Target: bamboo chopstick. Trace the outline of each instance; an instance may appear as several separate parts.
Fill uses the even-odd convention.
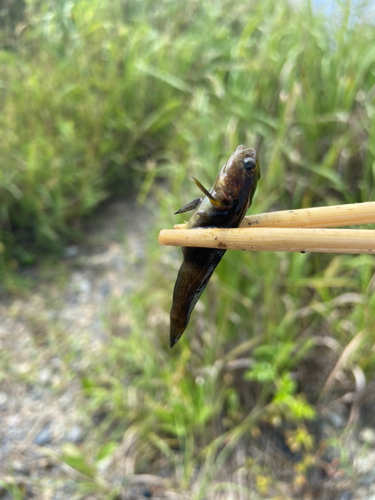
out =
[[[249,228],[222,229],[216,228],[197,229],[162,230],[159,235],[159,243],[163,245],[203,247],[225,249],[232,249],[262,251],[317,252],[334,253],[371,254],[375,253],[375,230],[334,229],[308,228],[266,228],[253,227]]]
[[[360,225],[364,224],[375,223],[375,202],[367,202],[363,203],[320,207],[313,208],[272,212],[249,216],[245,217],[239,228],[252,226],[261,227],[298,228],[327,228],[354,225]],[[185,224],[174,225],[174,229],[183,229]]]
[[[326,229],[334,227],[375,223],[375,202],[362,203],[265,213],[246,217],[238,228],[226,229],[213,228],[186,230],[184,223],[173,227],[179,231],[171,230],[162,230],[159,235],[159,241],[162,245],[203,247],[214,248],[265,251],[319,252],[332,253],[375,253],[375,230],[335,229]]]

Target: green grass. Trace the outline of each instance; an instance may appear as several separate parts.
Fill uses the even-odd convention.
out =
[[[14,262],[29,263],[40,249],[57,250],[66,237],[78,237],[75,230],[79,220],[86,215],[117,186],[127,184],[137,165],[143,171],[146,157],[156,160],[158,166],[145,171],[148,177],[166,173],[159,162],[167,158],[191,167],[169,176],[176,187],[187,179],[186,174],[205,168],[205,182],[212,178],[220,161],[241,141],[262,146],[265,202],[257,205],[266,209],[276,204],[296,206],[371,198],[373,157],[371,116],[372,98],[366,95],[374,83],[371,25],[358,30],[343,23],[334,30],[325,32],[323,20],[313,16],[306,3],[298,11],[287,4],[275,6],[272,2],[245,5],[222,2],[212,6],[191,3],[187,6],[133,2],[129,4],[75,1],[53,8],[46,2],[28,4],[25,14],[25,24],[19,24],[6,49],[0,52],[1,76],[1,199],[0,228],[3,253]],[[285,190],[285,170],[290,173]]]
[[[231,473],[219,476],[242,443],[254,442],[265,425],[284,431],[290,449],[303,451],[306,459],[293,468],[298,479],[322,455],[308,424],[318,413],[314,407],[337,360],[348,384],[344,388],[334,379],[330,388],[340,393],[354,387],[353,370],[360,370],[369,384],[375,370],[375,326],[374,261],[371,256],[227,252],[196,309],[187,332],[172,351],[168,347],[168,317],[173,285],[181,258],[179,251],[156,245],[158,230],[184,220],[172,217],[174,211],[197,195],[191,174],[209,187],[228,156],[240,144],[256,147],[261,160],[261,177],[252,212],[374,200],[375,153],[374,98],[375,70],[375,33],[372,25],[362,21],[355,25],[348,21],[349,3],[343,3],[335,25],[312,13],[308,2],[298,7],[271,1],[170,2],[166,1],[100,2],[77,0],[52,9],[47,2],[27,3],[25,28],[11,39],[11,47],[0,51],[0,161],[0,233],[4,269],[34,260],[40,253],[61,248],[67,238],[77,238],[80,221],[104,199],[132,180],[139,189],[139,200],[158,216],[158,224],[149,235],[146,280],[131,298],[112,298],[104,319],[110,338],[97,357],[86,355],[85,369],[77,374],[68,367],[76,352],[73,344],[66,343],[67,376],[79,377],[86,416],[101,412],[105,415],[85,453],[71,446],[63,450],[62,459],[88,479],[81,487],[115,497],[115,490],[104,485],[99,462],[113,455],[123,442],[134,440],[134,470],[138,473],[167,471],[174,489],[196,499],[229,497]],[[248,453],[241,467],[250,487],[232,498],[249,498],[257,490],[260,498],[281,498],[280,483],[267,467],[270,457],[257,461]],[[131,333],[123,333],[119,326],[131,308]],[[239,360],[246,369],[231,370]]]

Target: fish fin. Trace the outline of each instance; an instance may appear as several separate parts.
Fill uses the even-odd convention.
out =
[[[184,206],[174,213],[174,215],[184,213],[192,210],[196,208],[199,204],[201,202],[202,198],[196,198]]]
[[[223,210],[228,208],[227,205],[214,198],[212,194],[208,191],[204,187],[196,178],[192,177],[193,180],[200,190],[207,196],[211,203],[213,205],[218,208]]]

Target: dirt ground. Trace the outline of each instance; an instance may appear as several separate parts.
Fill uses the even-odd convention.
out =
[[[26,292],[16,297],[1,296],[0,304],[0,499],[21,498],[63,500],[72,498],[79,472],[59,460],[62,447],[68,443],[79,444],[90,438],[88,430],[92,422],[86,421],[80,409],[81,404],[78,383],[73,377],[66,377],[63,364],[53,348],[56,336],[52,340],[45,326],[50,321],[58,325],[63,335],[67,336],[77,349],[90,349],[94,357],[98,347],[107,339],[101,315],[110,296],[121,296],[130,292],[142,275],[142,267],[146,257],[144,238],[145,231],[155,222],[152,214],[131,202],[115,202],[107,206],[87,231],[87,242],[66,248],[64,259],[57,265],[55,270],[45,273],[41,267],[28,270],[26,274],[35,283]],[[336,476],[337,500],[375,500],[375,421],[367,416],[361,428],[348,434],[344,443],[348,456],[348,469],[345,474]],[[345,425],[347,417],[340,406],[324,415],[326,431],[338,436]],[[145,498],[153,496],[150,484],[157,484],[159,479],[145,476],[134,483],[131,495],[122,498]],[[166,492],[161,498],[171,498]],[[97,498],[89,495],[80,498]]]

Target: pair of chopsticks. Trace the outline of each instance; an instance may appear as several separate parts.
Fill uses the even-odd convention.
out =
[[[162,230],[159,235],[159,241],[160,245],[201,247],[261,251],[315,252],[334,253],[371,254],[375,253],[375,230],[363,229],[331,229],[339,227],[375,223],[375,202],[362,203],[265,213],[245,217],[240,226],[233,229],[210,228],[198,229],[185,229],[185,224],[175,225],[173,230]]]

